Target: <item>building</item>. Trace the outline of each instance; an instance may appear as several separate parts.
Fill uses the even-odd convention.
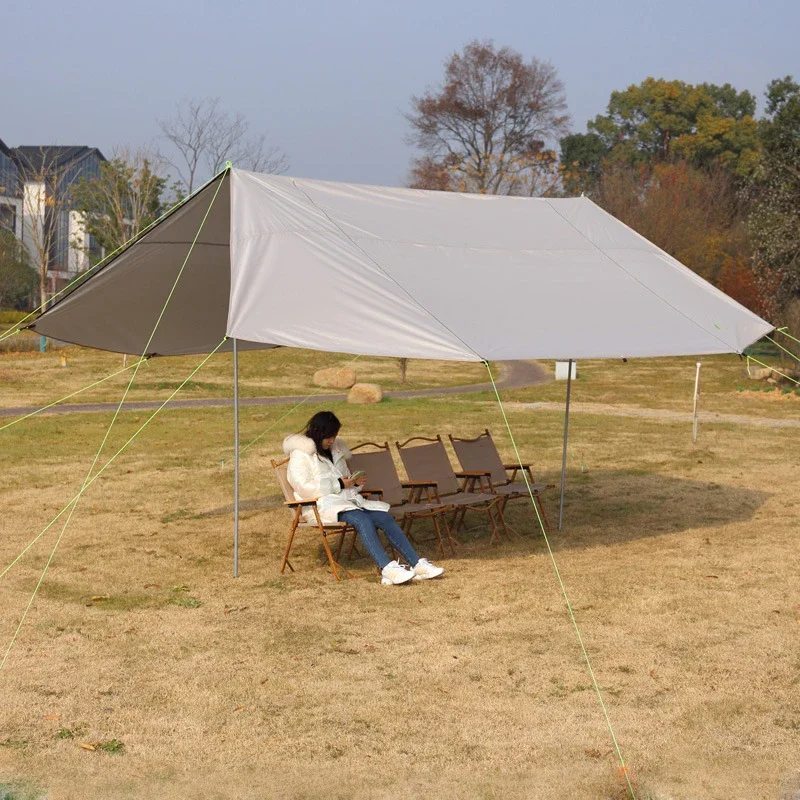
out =
[[[99,177],[101,163],[106,160],[98,149],[84,146],[23,146],[9,149],[0,139],[0,227],[13,232],[28,249],[33,264],[39,272],[44,262],[47,269],[47,294],[52,295],[89,267],[91,261],[103,256],[96,248],[91,236],[86,233],[83,215],[72,208],[72,189],[79,181]]]
[[[18,239],[22,239],[22,201],[19,191],[19,173],[11,151],[0,138],[0,230],[11,231]]]

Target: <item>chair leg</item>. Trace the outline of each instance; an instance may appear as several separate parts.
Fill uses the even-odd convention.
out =
[[[451,526],[454,532],[458,533],[462,526],[464,525],[465,517],[468,507],[463,505],[461,508],[455,508],[453,516],[451,520]]]
[[[445,533],[452,557],[456,555],[455,546],[456,542],[451,533],[450,528],[447,522],[446,514],[437,512],[433,517],[433,520],[436,531],[440,541],[440,550],[444,558],[444,550],[440,525],[443,524],[445,529]]]
[[[545,529],[548,534],[551,532],[550,526],[542,504],[540,495],[537,493],[535,496],[535,500],[537,504],[539,510],[541,514]]]
[[[341,551],[342,551],[347,531],[347,528],[343,528],[340,536],[336,550],[335,557],[338,563],[341,556]]]
[[[452,528],[452,520],[448,521],[448,510],[443,510],[441,513],[441,520],[444,525],[447,539],[451,548],[451,552],[455,555],[455,550],[454,546],[460,546],[461,542],[453,535]]]
[[[498,544],[502,544],[502,538],[500,534],[500,528],[498,525],[493,512],[496,510],[497,500],[495,500],[487,505],[486,510],[488,516],[491,522],[492,528],[492,534],[490,540],[490,544],[494,543],[496,539]],[[502,522],[502,515],[501,520]]]
[[[349,577],[351,573],[334,559],[328,540],[327,532],[323,529],[321,533],[324,548],[329,561],[330,566],[336,580],[340,581],[341,579],[337,570],[337,566]]]
[[[350,546],[348,552],[348,560],[352,560],[354,551],[359,557],[363,557],[363,555],[356,545],[357,540],[358,536],[357,532],[355,528],[351,528],[352,532],[352,536]]]
[[[511,540],[511,534],[516,535],[519,539],[523,536],[507,522],[504,512],[509,500],[508,496],[499,498],[498,498],[497,511],[507,538]]]
[[[289,555],[292,546],[295,533],[299,524],[300,516],[300,508],[298,507],[295,514],[290,531],[286,549],[281,563],[280,574],[284,573],[286,566],[288,566],[293,573],[294,569],[289,561]]]

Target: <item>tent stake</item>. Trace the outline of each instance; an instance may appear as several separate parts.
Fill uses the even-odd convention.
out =
[[[238,352],[237,341],[234,337],[233,342],[234,388],[234,543],[233,566],[233,577],[238,578],[239,534],[239,403],[238,380]]]
[[[559,513],[558,530],[562,530],[563,524],[563,511],[565,490],[566,474],[567,451],[570,401],[571,383],[572,367],[573,361],[571,358],[568,363],[568,372],[565,411],[564,436],[563,443],[562,465],[561,478],[561,489]]]

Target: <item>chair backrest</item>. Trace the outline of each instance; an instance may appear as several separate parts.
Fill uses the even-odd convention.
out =
[[[286,501],[295,501],[294,492],[288,480],[287,474],[289,458],[278,461],[270,460],[275,472],[275,474]]]
[[[434,440],[423,437],[415,437],[403,443],[395,442],[409,478],[413,481],[437,481],[440,496],[456,493],[460,490],[459,484],[440,436],[438,434]],[[407,446],[412,442],[417,441],[426,442],[426,444]]]
[[[383,500],[391,505],[400,505],[404,499],[404,491],[394,463],[388,442],[382,445],[369,442],[357,445],[351,449],[352,456],[347,460],[350,471],[363,470],[367,477],[366,489],[383,489]],[[368,447],[377,449],[365,452],[353,452]]]
[[[489,471],[493,485],[503,485],[509,480],[502,460],[490,434],[487,428],[484,433],[473,439],[466,439],[449,436],[450,441],[464,471]]]

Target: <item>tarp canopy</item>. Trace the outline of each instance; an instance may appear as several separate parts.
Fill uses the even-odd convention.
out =
[[[568,359],[666,356],[739,352],[774,328],[585,198],[557,199],[487,196],[335,183],[259,174],[233,169],[214,180],[37,319],[31,328],[46,336],[86,346],[134,354],[168,355],[210,352],[227,334],[245,348],[284,346],[357,354],[452,360]],[[186,266],[165,309],[168,294],[184,262]],[[149,345],[149,339],[163,310],[163,316]]]

